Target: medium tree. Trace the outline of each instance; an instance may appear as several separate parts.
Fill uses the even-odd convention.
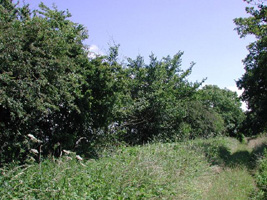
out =
[[[0,102],[0,162],[10,161],[21,156],[27,154],[28,139],[26,135],[31,134],[43,141],[43,154],[47,153],[52,150],[56,144],[60,145],[65,148],[73,147],[78,136],[82,121],[81,108],[78,100],[84,96],[82,89],[84,82],[83,72],[88,64],[88,57],[82,41],[87,38],[87,33],[85,28],[81,25],[69,21],[70,13],[54,9],[50,9],[43,4],[40,4],[40,10],[32,12],[28,6],[19,7],[10,1],[0,1]]]
[[[193,65],[185,71],[181,69],[181,58],[184,53],[180,52],[172,57],[169,56],[159,60],[153,55],[150,56],[150,63],[145,65],[143,57],[139,56],[134,60],[130,59],[126,69],[128,81],[128,92],[128,105],[124,106],[125,114],[121,121],[122,121],[127,133],[124,136],[125,140],[131,143],[143,143],[161,135],[170,138],[176,135],[182,137],[181,128],[180,127],[185,117],[186,113],[184,104],[191,99],[196,90],[200,85],[202,83],[192,83],[187,80],[187,78],[191,73]]]
[[[41,3],[39,10],[31,11],[28,6],[19,7],[8,0],[0,0],[0,110],[0,163],[7,162],[17,159],[23,160],[28,153],[30,148],[42,147],[42,155],[54,153],[63,149],[67,149],[87,153],[96,142],[109,131],[109,126],[121,118],[124,101],[123,91],[128,84],[124,83],[126,74],[116,60],[118,52],[118,47],[112,47],[108,56],[97,57],[93,59],[88,57],[88,50],[82,41],[88,37],[87,31],[84,27],[69,20],[70,15],[69,11],[59,11],[55,6],[52,10]],[[38,144],[29,142],[28,133],[43,142]]]
[[[206,138],[224,134],[226,128],[225,127],[224,121],[222,117],[217,111],[203,103],[202,101],[198,99],[193,99],[195,100],[189,101],[185,104],[186,106],[186,112],[185,123],[183,124],[187,130],[185,130],[185,137],[190,139],[200,137]]]
[[[223,120],[225,129],[225,134],[232,136],[237,136],[238,133],[240,129],[242,123],[245,117],[243,112],[241,108],[241,103],[239,98],[236,92],[233,92],[227,89],[221,89],[217,86],[213,85],[206,85],[206,86],[202,88],[199,92],[199,97],[202,102],[207,108],[211,109],[220,115]]]
[[[242,100],[247,102],[249,111],[248,110],[248,114],[253,121],[249,123],[251,123],[252,129],[251,129],[254,134],[266,130],[267,126],[267,5],[262,1],[246,1],[251,4],[255,7],[247,7],[246,10],[250,17],[244,18],[238,18],[234,20],[235,24],[238,25],[236,29],[241,38],[246,36],[251,35],[255,36],[256,41],[252,43],[248,46],[249,53],[242,63],[244,63],[246,72],[237,82],[238,89],[244,89],[242,96]]]

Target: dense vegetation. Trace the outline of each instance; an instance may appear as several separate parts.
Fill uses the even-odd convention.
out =
[[[254,199],[254,197],[263,197],[263,193],[258,191],[254,193],[255,187],[253,178],[249,172],[251,169],[248,165],[255,152],[249,149],[246,145],[242,144],[235,138],[219,138],[205,139],[176,143],[158,143],[132,147],[121,147],[116,149],[111,152],[107,151],[100,160],[76,161],[72,155],[66,155],[56,160],[48,159],[39,164],[30,164],[18,167],[11,167],[2,169],[2,174],[0,177],[0,199],[193,199],[208,199],[206,200],[222,199],[226,200],[233,199]],[[266,175],[261,173],[264,166],[262,161],[262,166],[259,171],[260,173],[258,181],[264,191],[266,189]],[[267,145],[267,138],[264,139]]]
[[[179,51],[173,56],[168,56],[158,59],[153,53],[148,64],[141,55],[134,59],[129,58],[123,64],[118,61],[119,45],[111,46],[108,55],[92,57],[88,48],[83,42],[88,36],[86,28],[70,20],[71,14],[67,11],[59,11],[56,7],[50,8],[41,3],[38,10],[30,10],[29,5],[20,6],[9,0],[0,0],[0,186],[0,199],[172,199],[266,199],[267,167],[266,137],[262,137],[261,142],[250,145],[254,139],[244,137],[266,132],[267,69],[266,38],[267,7],[263,1],[246,0],[254,6],[246,9],[252,17],[235,19],[236,29],[241,37],[251,34],[256,36],[256,41],[248,46],[249,53],[244,62],[246,72],[237,82],[237,86],[244,91],[241,99],[247,102],[249,110],[244,113],[241,109],[241,103],[236,93],[226,89],[222,89],[215,85],[202,85],[206,79],[196,82],[190,82],[188,78],[193,70],[194,62],[186,70],[182,65],[183,52]],[[240,141],[226,136],[237,137]]]
[[[258,199],[266,199],[267,197],[267,164],[267,151],[265,146],[265,149],[264,154],[261,160],[259,160],[259,165],[258,170],[256,174],[256,182],[259,189],[258,193],[257,195]]]
[[[244,93],[242,95],[242,100],[247,102],[249,110],[247,113],[247,118],[245,127],[245,131],[248,134],[256,134],[262,131],[266,131],[267,127],[267,48],[267,6],[266,1],[253,1],[249,0],[249,2],[255,6],[246,8],[246,12],[252,16],[246,18],[238,18],[234,20],[237,26],[236,30],[237,30],[240,37],[244,37],[248,35],[252,35],[256,37],[256,41],[252,43],[248,46],[249,53],[243,62],[244,62],[246,73],[237,81],[237,85],[240,89],[244,89]]]
[[[108,55],[91,58],[87,47],[82,42],[88,37],[86,29],[82,25],[69,21],[70,13],[65,11],[60,11],[55,8],[51,9],[40,3],[40,9],[31,11],[27,5],[20,7],[7,0],[1,0],[0,9],[0,42],[0,96],[0,124],[1,132],[0,143],[1,149],[0,160],[2,164],[15,160],[24,161],[35,152],[35,159],[40,160],[41,156],[50,155],[59,156],[63,149],[75,151],[84,155],[94,156],[97,148],[104,145],[108,142],[116,143],[141,144],[157,139],[168,141],[220,135],[226,135],[237,136],[244,116],[236,93],[213,86],[200,87],[204,80],[197,82],[187,81],[192,70],[194,64],[184,71],[181,66],[183,52],[179,52],[173,56],[169,56],[159,59],[151,54],[149,64],[145,64],[143,56],[139,56],[135,59],[130,59],[124,64],[117,62],[118,52],[118,46],[111,47]]]

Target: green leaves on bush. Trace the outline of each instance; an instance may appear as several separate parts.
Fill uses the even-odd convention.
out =
[[[39,10],[31,11],[27,5],[22,7],[12,4],[12,1],[0,0],[0,7],[0,140],[0,164],[16,160],[24,161],[30,153],[31,148],[39,151],[38,159],[49,154],[57,156],[61,155],[62,150],[72,150],[87,156],[97,156],[96,150],[110,141],[116,145],[120,142],[126,142],[130,144],[141,144],[157,138],[173,140],[186,138],[207,137],[224,133],[225,124],[228,131],[236,131],[235,123],[239,123],[240,112],[237,98],[229,92],[214,88],[218,93],[214,93],[211,100],[208,94],[209,88],[199,90],[200,85],[205,81],[191,83],[188,78],[193,69],[194,62],[184,71],[181,66],[183,52],[179,52],[172,57],[168,56],[158,60],[154,55],[150,55],[150,64],[145,64],[142,56],[129,60],[126,64],[118,63],[118,46],[111,47],[109,55],[90,58],[88,50],[83,41],[88,37],[86,28],[69,20],[71,13],[48,8],[41,3]],[[34,143],[26,136],[31,134],[43,143]],[[213,108],[206,102],[217,103]]]

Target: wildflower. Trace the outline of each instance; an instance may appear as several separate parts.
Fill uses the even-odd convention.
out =
[[[39,153],[38,150],[34,149],[31,149],[30,151],[35,154],[38,154]]]
[[[71,154],[71,151],[65,150],[63,150],[64,153],[68,155]]]
[[[42,141],[37,139],[34,135],[30,134],[27,135],[33,142],[38,143],[42,143]]]
[[[76,154],[76,159],[82,161],[83,159],[81,156],[77,155]]]

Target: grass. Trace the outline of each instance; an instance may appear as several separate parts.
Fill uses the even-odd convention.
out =
[[[71,160],[70,157],[64,156],[58,160],[48,159],[39,164],[30,164],[22,166],[11,166],[1,169],[0,182],[0,199],[193,199],[249,199],[249,195],[256,189],[253,177],[251,175],[250,161],[252,150],[247,150],[245,144],[240,144],[237,140],[229,138],[217,138],[206,140],[197,140],[180,143],[168,143],[164,144],[160,143],[133,147],[121,147],[110,153],[104,154],[99,160],[77,161],[74,155]]]
[[[237,144],[234,149],[236,150],[231,152],[231,149],[220,146],[218,156],[217,158],[220,162],[218,167],[220,169],[216,176],[214,176],[212,182],[212,186],[207,194],[206,198],[211,200],[216,199],[220,200],[237,199],[243,200],[248,199],[253,191],[255,191],[256,187],[254,180],[251,174],[251,164],[252,160],[249,152],[245,150],[243,144]]]
[[[223,138],[219,139],[215,138],[204,141],[196,141],[196,146],[201,148],[203,152],[204,152],[209,163],[211,163],[211,168],[213,172],[209,174],[209,187],[207,191],[203,194],[202,199],[212,200],[215,199],[223,200],[234,199],[238,199],[242,200],[246,199],[250,199],[251,194],[256,188],[255,182],[250,170],[253,162],[251,158],[251,150],[247,148],[247,145],[241,143],[235,139],[231,138]]]
[[[253,178],[248,171],[244,168],[237,168],[233,169],[230,169],[224,170],[219,174],[218,174],[213,178],[212,182],[212,186],[209,191],[206,195],[206,199],[215,200],[213,199],[221,200],[225,200],[232,199],[230,200],[238,199],[242,200],[247,199],[250,195],[255,189],[254,179]]]
[[[257,186],[258,186],[258,190],[257,190],[254,195],[256,198],[254,199],[265,200],[267,199],[267,148],[265,148],[264,153],[261,158],[258,162],[258,166],[256,174],[255,174]]]

